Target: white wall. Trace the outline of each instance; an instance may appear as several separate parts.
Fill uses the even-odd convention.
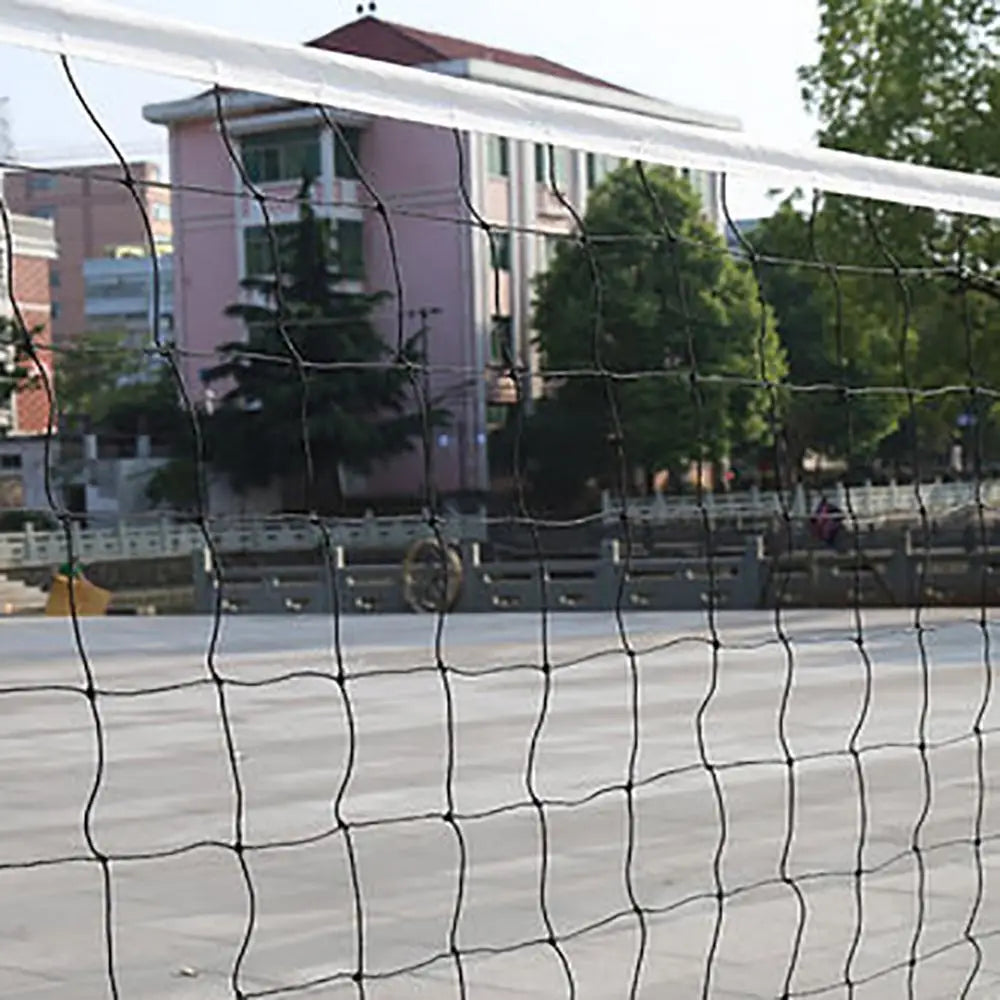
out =
[[[44,437],[14,437],[0,438],[0,478],[20,479],[24,509],[49,510],[50,506],[45,493]],[[4,457],[20,459],[20,468],[5,467]]]

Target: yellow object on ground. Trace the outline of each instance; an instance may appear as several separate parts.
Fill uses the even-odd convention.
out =
[[[73,603],[77,617],[106,615],[112,596],[110,592],[99,587],[79,575],[72,580],[73,592]],[[70,598],[70,579],[66,574],[58,573],[54,576],[45,611],[45,615],[53,617],[70,617],[72,613]]]

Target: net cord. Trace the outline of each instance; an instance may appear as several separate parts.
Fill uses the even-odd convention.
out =
[[[863,757],[859,752],[859,744],[872,711],[874,678],[872,659],[865,640],[864,619],[861,606],[862,568],[864,557],[860,519],[856,509],[855,490],[847,483],[844,493],[847,516],[851,526],[853,552],[852,581],[854,593],[851,610],[854,632],[853,641],[863,670],[863,688],[857,715],[847,743],[847,750],[851,757],[858,796],[858,824],[855,854],[856,867],[852,884],[855,924],[845,958],[843,973],[848,1000],[853,1000],[857,991],[855,968],[865,931],[864,865],[868,843],[871,808]],[[848,468],[852,466],[855,453],[854,399],[844,374],[846,365],[844,306],[841,273],[837,265],[827,260],[820,246],[817,228],[820,200],[818,196],[813,199],[808,228],[808,237],[811,255],[822,268],[834,296],[834,338],[837,363],[841,373],[843,388],[841,394],[846,415],[847,459]]]
[[[509,521],[527,527],[538,586],[539,608],[539,635],[542,681],[538,710],[529,740],[525,763],[524,788],[537,814],[539,845],[538,897],[539,911],[548,944],[557,960],[566,988],[568,1000],[577,1000],[577,982],[568,956],[561,943],[552,917],[549,899],[551,860],[551,833],[544,800],[537,787],[537,764],[539,751],[550,713],[554,692],[550,636],[549,572],[543,549],[537,520],[532,517],[528,504],[523,457],[523,440],[527,399],[525,374],[512,341],[514,327],[510,324],[509,336],[501,337],[501,363],[506,376],[512,380],[515,392],[514,411],[515,429],[512,451],[515,516]],[[476,207],[470,188],[466,138],[456,129],[453,133],[457,162],[459,195],[471,219],[483,231],[488,244],[492,278],[493,333],[500,338],[503,308],[497,236],[495,228]]]
[[[782,649],[785,666],[776,722],[777,740],[785,760],[786,778],[785,830],[778,862],[779,878],[792,893],[796,909],[796,923],[779,997],[783,1000],[790,996],[808,922],[808,909],[805,896],[790,868],[790,858],[794,842],[798,802],[797,761],[788,737],[788,721],[796,667],[794,648],[783,617],[791,575],[788,567],[782,568],[779,547],[775,544],[771,565],[771,578],[776,581],[774,588],[773,631]],[[722,208],[728,225],[734,231],[748,258],[757,298],[758,324],[757,351],[760,384],[766,389],[779,518],[786,553],[791,555],[795,542],[789,497],[791,491],[790,474],[787,468],[788,445],[786,424],[782,419],[778,388],[768,370],[766,345],[769,311],[761,264],[754,244],[735,223],[728,202],[728,178],[724,174],[722,185]]]
[[[638,660],[625,619],[625,598],[634,559],[634,538],[628,511],[628,482],[629,466],[625,428],[615,382],[607,377],[609,370],[603,358],[602,343],[606,334],[604,278],[585,218],[560,187],[554,146],[548,145],[548,185],[571,221],[587,263],[591,284],[593,318],[591,341],[592,364],[599,374],[610,420],[615,463],[615,490],[622,544],[622,561],[617,583],[613,613],[621,651],[627,666],[629,686],[630,739],[625,784],[626,834],[623,863],[623,884],[637,927],[637,944],[628,996],[630,1000],[636,1000],[648,952],[649,932],[648,922],[635,887],[637,823],[634,789],[641,746],[641,698]]]
[[[990,542],[982,493],[983,479],[983,434],[981,422],[977,421],[973,428],[976,525],[980,566],[980,604],[977,622],[980,634],[983,675],[981,699],[976,709],[971,728],[975,742],[977,795],[972,827],[972,846],[976,885],[963,935],[972,950],[972,962],[959,999],[967,1000],[983,970],[984,958],[981,936],[977,935],[978,923],[985,899],[986,879],[983,852],[983,829],[987,796],[986,751],[983,725],[992,702],[993,688],[993,668],[988,606],[988,592],[990,561]],[[978,412],[978,374],[975,360],[974,333],[969,294],[977,287],[968,279],[972,276],[965,264],[965,248],[963,240],[961,258],[959,262],[960,273],[965,279],[960,284],[961,311],[970,391],[970,406],[973,413]]]
[[[72,626],[86,684],[81,688],[69,685],[34,685],[29,688],[0,688],[0,695],[8,696],[23,691],[61,691],[85,696],[90,704],[96,743],[94,780],[83,813],[83,828],[89,854],[0,865],[0,871],[74,863],[99,864],[103,875],[104,935],[108,984],[113,997],[118,997],[111,870],[113,862],[170,857],[211,846],[235,854],[242,870],[248,898],[246,923],[231,972],[231,989],[238,1000],[254,996],[275,996],[300,992],[325,983],[353,981],[358,995],[364,998],[367,982],[387,979],[429,967],[440,962],[451,962],[456,972],[459,995],[467,997],[465,962],[475,956],[507,954],[538,945],[549,945],[562,962],[571,999],[576,993],[576,981],[566,948],[568,942],[619,923],[634,923],[639,935],[630,985],[630,996],[637,996],[647,952],[650,920],[702,901],[715,901],[718,917],[705,969],[704,995],[708,995],[720,941],[726,901],[767,886],[782,886],[793,890],[799,905],[799,919],[781,997],[822,995],[841,991],[846,983],[849,991],[905,968],[908,995],[915,998],[917,966],[956,947],[971,947],[973,961],[963,995],[970,993],[982,964],[982,943],[998,932],[978,929],[978,919],[984,899],[983,845],[1000,835],[983,835],[985,803],[985,737],[992,731],[983,726],[992,693],[989,635],[987,626],[985,560],[983,564],[982,597],[979,622],[982,633],[984,670],[983,694],[970,732],[936,743],[929,739],[928,725],[931,710],[930,667],[922,605],[930,551],[930,517],[921,492],[919,466],[914,486],[923,532],[923,551],[914,622],[917,639],[922,696],[917,723],[917,741],[893,746],[918,751],[923,777],[923,802],[914,823],[910,847],[892,858],[865,868],[865,824],[862,820],[854,870],[791,873],[789,862],[795,834],[796,798],[795,768],[806,761],[850,756],[857,770],[862,812],[866,811],[861,756],[892,744],[858,746],[868,709],[864,702],[847,749],[794,756],[786,732],[795,665],[791,643],[783,622],[783,588],[779,587],[775,621],[775,639],[768,641],[785,651],[786,673],[777,723],[781,755],[775,759],[714,762],[710,759],[703,727],[717,691],[722,643],[715,627],[716,603],[714,580],[713,524],[703,497],[703,476],[698,476],[699,511],[707,537],[706,559],[710,581],[708,600],[710,636],[706,644],[711,653],[710,686],[698,714],[700,762],[639,778],[637,766],[640,747],[640,692],[638,664],[642,651],[633,645],[626,628],[624,613],[626,588],[632,557],[631,521],[628,513],[625,429],[618,397],[619,373],[611,372],[602,356],[601,343],[604,322],[603,281],[596,250],[584,219],[558,187],[553,156],[549,155],[550,186],[575,224],[574,236],[585,255],[592,277],[594,333],[590,375],[602,378],[614,432],[621,526],[624,535],[625,555],[615,606],[619,644],[602,655],[624,656],[628,667],[632,723],[626,777],[573,800],[545,799],[536,786],[535,760],[550,711],[555,672],[571,665],[552,663],[549,645],[546,564],[537,529],[541,522],[533,518],[528,508],[520,458],[522,427],[516,437],[515,475],[518,481],[516,520],[532,527],[536,562],[542,597],[542,663],[465,670],[446,663],[443,640],[447,609],[442,608],[436,617],[433,665],[369,671],[354,675],[346,668],[340,643],[340,606],[333,561],[331,537],[324,521],[310,511],[306,519],[318,529],[327,563],[327,585],[331,590],[335,671],[294,670],[253,683],[220,675],[213,658],[221,620],[222,602],[221,575],[217,580],[212,637],[207,656],[208,676],[180,684],[127,691],[100,688],[88,657],[71,586],[70,595]],[[234,797],[234,830],[232,842],[200,841],[169,850],[114,856],[101,851],[92,834],[92,814],[104,780],[106,767],[103,726],[98,702],[105,697],[132,697],[214,684],[231,773]],[[231,687],[251,688],[317,676],[336,680],[341,692],[349,732],[346,758],[334,807],[334,827],[320,834],[282,842],[252,843],[244,830],[244,793],[226,691]],[[356,963],[352,970],[336,972],[317,980],[249,992],[241,981],[242,966],[250,948],[257,920],[256,895],[248,853],[313,843],[338,834],[343,836],[351,866],[357,936]],[[444,812],[388,817],[350,824],[343,815],[343,802],[356,765],[356,731],[348,685],[368,678],[415,674],[432,670],[441,680],[445,711]],[[445,948],[414,963],[397,969],[368,968],[364,953],[364,907],[357,865],[351,845],[351,830],[443,820],[455,836],[457,857],[455,898]],[[855,932],[842,980],[795,993],[792,989],[807,914],[802,886],[816,880],[834,878],[853,880],[857,895],[861,893],[862,879],[909,861],[916,869],[917,912],[908,954],[903,960],[873,970],[860,980],[852,974],[853,958],[863,934],[863,911],[858,903]],[[525,777],[526,801],[506,803],[477,813],[464,813],[456,807],[454,782],[457,759],[456,719],[452,679],[458,676],[474,677],[520,669],[542,674],[542,695],[530,745]],[[462,825],[467,820],[500,815],[522,809],[532,809],[538,818],[543,840],[539,892],[540,904],[547,936],[500,947],[461,948],[459,935],[468,873],[468,856]],[[636,839],[635,792],[675,774],[708,771],[715,787],[720,811],[720,836],[714,861],[715,891],[700,893],[660,906],[642,905],[634,881]],[[629,907],[609,914],[599,920],[558,932],[548,913],[548,875],[549,855],[545,811],[560,808],[576,808],[612,793],[624,793],[628,817],[623,876]],[[725,890],[722,881],[722,858],[727,840],[727,820],[720,776],[727,770],[759,766],[783,768],[788,792],[785,834],[777,876]],[[927,858],[932,852],[959,845],[971,847],[977,868],[977,891],[960,939],[920,952],[927,914]],[[932,806],[930,757],[936,749],[974,743],[978,781],[977,805],[970,836],[926,844],[922,834]],[[438,509],[433,463],[431,400],[417,376],[425,367],[404,356],[403,286],[389,212],[369,180],[365,186],[385,224],[393,254],[397,296],[398,348],[392,363],[407,370],[422,418],[422,437],[427,524],[443,554],[445,544]],[[902,269],[871,216],[869,226],[895,280],[901,306],[900,363],[904,390],[912,408],[919,395],[908,375],[907,334],[910,324],[912,276]],[[123,177],[118,181],[131,191],[142,217],[154,265],[154,286],[159,282],[151,222],[137,193],[137,183],[119,148],[91,111],[71,73],[67,56],[60,58],[72,88],[91,121],[98,127],[122,167]],[[973,283],[965,278],[964,259],[957,268],[963,302],[969,384],[960,390],[969,394],[972,409],[987,392],[979,380],[974,358],[974,329],[967,302]],[[55,403],[47,371],[27,329],[10,281],[10,292],[23,349],[36,368],[49,399],[49,416],[46,448],[50,448],[54,427]],[[764,351],[760,349],[761,374],[750,383],[771,390],[776,466],[784,525],[791,539],[791,518],[782,483],[781,429],[774,387],[763,364]],[[700,386],[708,381],[699,371],[692,324],[681,280],[679,286],[682,319],[686,324],[691,358],[686,377],[698,404]],[[980,430],[975,439],[976,493],[980,542],[985,554],[988,543],[982,504],[982,443]],[[75,554],[71,515],[61,509],[49,480],[50,468],[46,461],[46,485],[50,503],[64,529],[71,563]],[[766,299],[760,274],[761,258],[747,240],[744,247],[753,270],[761,306],[760,347],[766,332]],[[306,370],[316,366],[290,351],[291,359],[303,381],[302,438],[308,454],[309,438]],[[181,353],[159,341],[158,313],[151,351],[167,359],[179,379],[176,362]],[[200,472],[205,462],[196,412],[185,395],[196,447],[195,460]],[[0,204],[7,254],[12,269],[14,264],[11,222],[6,204]],[[813,239],[813,262],[837,285],[837,267],[824,261]],[[511,350],[503,360],[521,395],[524,380]],[[861,638],[859,568],[860,560],[855,562],[855,623]],[[834,289],[838,302],[836,325],[839,356],[843,360],[843,317],[839,305],[839,290]],[[677,244],[660,210],[665,249],[675,253]],[[216,90],[222,138],[231,156],[236,154],[227,141],[223,105]],[[213,544],[203,507],[198,518],[207,546]],[[861,641],[857,642],[865,663],[867,692],[870,698],[871,668]],[[844,396],[850,422],[851,389],[840,383],[832,387]],[[491,226],[480,217],[475,223],[485,228],[496,255]],[[461,136],[457,134],[460,176],[464,177]],[[658,371],[633,374],[664,379],[668,373]],[[916,463],[919,453],[914,422],[913,457]],[[279,325],[287,319],[279,294]],[[273,252],[276,246],[275,235],[267,217]],[[699,448],[698,468],[704,469],[703,448]],[[724,185],[722,206],[729,217]],[[703,428],[697,435],[699,444],[705,445]],[[443,573],[450,572],[447,560],[442,558]],[[688,637],[683,641],[705,641],[703,637]],[[860,558],[860,541],[855,538],[856,553]],[[889,387],[869,387],[874,391],[888,391]],[[280,276],[280,265],[275,251],[275,266]],[[467,188],[462,188],[470,209]],[[741,648],[735,642],[725,649]],[[660,649],[677,647],[669,642]],[[636,166],[642,178],[642,163]]]

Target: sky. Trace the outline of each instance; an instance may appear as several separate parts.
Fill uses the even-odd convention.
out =
[[[738,116],[750,135],[781,146],[812,145],[815,126],[802,107],[796,69],[814,58],[818,13],[814,0],[658,0],[614,0],[585,15],[582,0],[507,0],[503,5],[468,0],[380,0],[377,16],[431,30],[544,56],[631,89],[681,104]],[[0,96],[6,96],[17,155],[31,162],[104,158],[100,137],[78,109],[54,57],[0,46]],[[240,0],[119,0],[117,6],[156,15],[169,8],[169,17],[254,38],[285,42],[304,42],[354,18],[357,0],[284,0],[277,18],[275,5]],[[130,156],[166,155],[165,129],[143,122],[142,105],[194,92],[200,84],[79,63],[78,79],[101,119]],[[733,194],[733,209],[741,216],[761,214],[769,205],[762,185],[742,185]]]

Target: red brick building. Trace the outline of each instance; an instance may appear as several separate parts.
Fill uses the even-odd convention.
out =
[[[61,167],[59,173],[44,173],[37,171],[11,171],[4,174],[4,196],[12,211],[54,222],[59,259],[51,265],[50,281],[52,292],[52,332],[56,343],[85,329],[85,307],[86,299],[83,264],[86,259],[107,256],[110,248],[122,245],[146,246],[147,238],[143,218],[130,193],[120,181],[122,173],[118,164]],[[139,183],[137,188],[157,242],[166,245],[171,237],[170,192],[164,187],[151,186],[160,180],[159,166],[149,162],[130,163],[130,169]]]

